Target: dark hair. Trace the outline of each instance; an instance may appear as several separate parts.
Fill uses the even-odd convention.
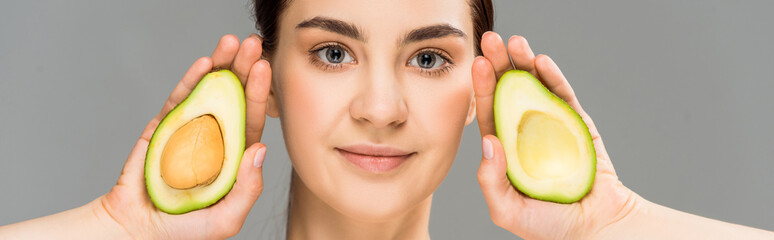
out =
[[[255,26],[263,40],[262,44],[264,56],[270,57],[276,49],[277,43],[278,22],[291,0],[253,0],[253,12],[256,22]],[[493,5],[491,0],[468,0],[471,8],[471,15],[474,25],[474,40],[477,55],[482,55],[480,44],[483,33],[493,30],[494,21],[493,12]]]
[[[263,40],[262,45],[264,57],[271,57],[276,49],[278,39],[277,38],[278,24],[281,16],[289,4],[291,0],[253,0],[253,10],[254,18],[256,22],[255,26]],[[467,0],[471,9],[471,15],[474,25],[474,42],[477,55],[482,55],[480,44],[482,35],[487,31],[493,30],[493,6],[491,0]],[[290,183],[290,188],[288,193],[287,218],[285,229],[286,237],[288,232],[290,219],[290,208],[292,204],[293,182],[295,170],[291,170]]]

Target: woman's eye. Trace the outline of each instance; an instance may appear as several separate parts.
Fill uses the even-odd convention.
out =
[[[350,63],[354,61],[354,60],[350,55],[344,48],[337,46],[328,46],[330,47],[325,47],[321,49],[317,50],[317,54],[318,58],[322,60],[331,64]]]
[[[438,54],[429,52],[424,52],[418,54],[410,60],[409,65],[419,67],[425,69],[432,69],[437,68],[441,66],[446,63],[445,59]]]

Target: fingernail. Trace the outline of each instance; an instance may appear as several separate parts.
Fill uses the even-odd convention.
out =
[[[258,168],[262,167],[263,162],[265,158],[266,150],[266,149],[264,146],[256,151],[253,163],[254,167]]]
[[[485,159],[490,160],[492,159],[494,154],[493,151],[493,147],[491,141],[486,138],[483,138],[482,140],[482,144],[483,154]]]

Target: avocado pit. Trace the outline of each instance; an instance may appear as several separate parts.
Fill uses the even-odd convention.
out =
[[[207,185],[216,179],[220,172],[224,161],[224,146],[222,133],[217,121],[212,115],[207,114],[197,117],[184,125],[172,134],[165,147],[161,155],[160,165],[161,176],[165,183],[171,187],[177,189],[188,189],[202,185]]]

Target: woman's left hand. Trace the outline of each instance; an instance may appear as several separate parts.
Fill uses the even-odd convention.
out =
[[[642,199],[619,181],[601,138],[591,118],[581,107],[569,83],[553,60],[545,55],[535,56],[524,37],[514,36],[509,39],[507,48],[498,34],[488,31],[482,38],[481,45],[484,56],[477,57],[473,63],[472,74],[476,100],[477,117],[482,139],[483,156],[477,175],[493,221],[497,225],[526,239],[572,239],[592,237],[605,227],[623,219]],[[597,156],[596,176],[591,191],[578,202],[570,204],[560,204],[532,199],[516,190],[506,176],[506,159],[501,143],[495,135],[495,127],[493,115],[493,100],[496,83],[502,74],[512,69],[511,58],[517,69],[528,71],[537,78],[551,91],[566,102],[580,115],[587,125],[593,140]]]

